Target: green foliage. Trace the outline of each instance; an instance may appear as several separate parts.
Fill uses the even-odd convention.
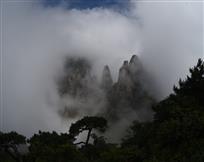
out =
[[[89,137],[90,139],[92,129],[94,129],[98,131],[103,132],[105,131],[107,127],[107,123],[106,119],[102,117],[98,117],[94,116],[95,117],[89,117],[87,116],[83,118],[70,126],[69,132],[70,136],[75,137],[79,135],[80,133],[84,131],[88,131],[87,139],[85,145],[87,145],[89,141]]]
[[[0,132],[0,150],[1,160],[6,162],[13,161],[17,161],[17,162],[22,160],[23,158],[23,154],[20,153],[18,147],[19,149],[19,145],[24,144],[25,146],[26,142],[26,137],[15,132],[11,132],[7,133]]]
[[[196,99],[203,107],[204,105],[204,96],[203,98],[204,90],[204,62],[200,59],[199,58],[197,65],[189,70],[190,72],[190,76],[186,76],[188,77],[184,80],[185,81],[179,80],[179,87],[174,86],[174,90],[177,95],[180,95],[189,96]]]
[[[131,128],[131,134],[123,140],[123,148],[130,148],[132,147],[141,151],[141,154],[137,154],[136,157],[140,159],[141,162],[150,162],[154,161],[159,162],[178,162],[176,161],[185,162],[199,162],[204,161],[204,107],[203,103],[204,85],[204,63],[200,58],[197,64],[194,68],[190,69],[191,76],[187,76],[187,79],[179,82],[179,87],[174,87],[175,94],[171,94],[169,97],[157,104],[154,108],[155,112],[154,119],[151,123],[143,123],[135,122]]]
[[[23,137],[25,136],[19,134],[16,132],[12,132],[6,133],[0,132],[0,146],[4,145],[5,144],[14,144],[16,145],[21,144],[25,144],[26,142],[26,137]]]
[[[60,135],[53,131],[52,133],[48,132],[43,132],[39,131],[39,134],[34,134],[28,141],[29,143],[34,145],[39,143],[45,145],[51,145],[55,146],[56,145],[67,144],[71,144],[71,139],[69,135],[65,133],[61,133]]]
[[[69,131],[70,135],[74,135],[75,136],[84,131],[84,130],[95,129],[96,129],[101,132],[104,132],[107,127],[107,123],[106,119],[105,119],[102,117],[89,117],[87,116],[77,121],[76,123],[72,124]]]
[[[115,147],[117,146],[110,148],[105,151],[101,153],[101,159],[98,161],[103,162],[127,162],[125,161],[130,162],[135,162],[140,159],[135,158],[135,154],[136,155],[138,154],[138,150],[137,149],[127,148]]]
[[[30,148],[29,146],[30,153],[28,159],[39,162],[54,162],[58,161],[63,162],[67,162],[69,159],[69,162],[80,162],[85,161],[82,155],[77,149],[71,142],[70,137],[68,134],[61,134],[59,135],[55,132],[50,133],[48,132],[39,132],[39,134],[35,134],[34,136],[30,138],[29,142],[30,144]]]

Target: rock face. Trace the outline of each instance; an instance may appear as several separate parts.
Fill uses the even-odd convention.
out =
[[[107,95],[108,105],[107,107],[108,111],[107,116],[112,119],[115,120],[122,118],[124,115],[130,112],[134,112],[144,110],[144,111],[142,111],[146,118],[148,118],[149,110],[147,112],[145,109],[148,109],[150,106],[154,101],[153,99],[144,88],[143,82],[142,80],[143,70],[142,65],[139,59],[136,55],[133,55],[129,62],[125,60],[119,71],[118,80],[116,83],[115,82]],[[148,113],[145,115],[145,111]]]
[[[134,54],[130,60],[129,67],[132,73],[135,74],[139,73],[141,71],[142,67],[141,63],[139,59],[136,55],[135,55]]]
[[[106,65],[102,72],[101,79],[99,82],[94,76],[92,72],[92,68],[91,64],[87,59],[83,58],[67,58],[64,68],[64,74],[59,80],[58,85],[60,97],[60,101],[58,113],[62,118],[69,119],[75,119],[81,118],[84,116],[97,116],[97,115],[105,117],[108,121],[110,130],[109,128],[106,135],[118,138],[114,140],[118,141],[124,135],[126,131],[125,129],[131,124],[133,120],[137,120],[142,121],[151,120],[153,113],[151,109],[154,100],[149,91],[145,89],[146,86],[145,81],[148,80],[144,76],[144,70],[139,58],[135,55],[128,61],[124,61],[120,69],[119,70],[117,82],[113,82],[111,74],[111,69]]]
[[[60,95],[62,95],[62,96],[66,94],[73,96],[83,96],[86,92],[88,89],[87,83],[93,81],[92,77],[90,74],[91,66],[87,59],[79,58],[67,58],[64,67],[64,74],[60,80],[58,85]]]
[[[152,115],[149,111],[151,106],[154,101],[150,94],[145,90],[143,80],[143,68],[141,63],[139,59],[136,55],[133,55],[130,61],[124,61],[123,64],[119,70],[118,79],[114,84],[113,82],[110,70],[108,66],[106,65],[103,70],[101,80],[99,83],[91,72],[91,65],[89,61],[83,58],[70,58],[66,60],[65,67],[65,75],[60,79],[59,86],[59,92],[61,96],[65,101],[64,108],[60,112],[62,116],[75,117],[80,114],[83,116],[86,115],[95,115],[99,114],[104,116],[111,121],[116,121],[128,115],[126,114],[131,114],[135,113],[142,118],[147,118]]]
[[[139,81],[139,78],[142,70],[142,66],[140,61],[138,57],[135,55],[133,55],[132,58],[131,57],[129,64],[128,61],[124,61],[123,65],[122,66],[119,71],[118,84],[125,85],[130,87],[134,86],[135,83]]]
[[[101,87],[102,89],[106,91],[110,90],[113,84],[113,82],[110,70],[108,66],[106,65],[103,70],[102,76]]]
[[[129,61],[124,61],[123,65],[122,66],[119,71],[118,80],[118,82],[119,84],[129,86],[127,85],[131,86],[132,82],[130,76],[131,76],[130,73],[128,62]]]
[[[83,58],[67,58],[65,63],[64,70],[64,75],[59,79],[58,84],[58,89],[60,96],[62,100],[62,106],[60,110],[59,111],[60,116],[67,118],[74,118],[78,116],[91,115],[95,114],[95,110],[96,111],[98,107],[102,107],[103,105],[103,98],[104,94],[102,90],[100,88],[94,75],[92,75],[91,70],[92,68],[90,63],[87,59]]]

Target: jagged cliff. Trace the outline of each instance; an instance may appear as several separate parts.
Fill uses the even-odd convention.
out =
[[[88,60],[81,58],[67,58],[64,67],[64,75],[60,78],[58,86],[60,95],[62,96],[67,94],[73,96],[84,96],[86,93],[86,91],[89,91],[88,83],[90,82],[94,82],[93,78],[91,75],[91,66]]]
[[[139,111],[143,113],[140,115],[145,115],[145,118],[148,118],[149,114],[150,113],[144,114],[144,112],[148,109],[149,109],[151,104],[153,104],[154,100],[148,93],[144,88],[143,82],[142,80],[143,70],[142,65],[139,59],[136,55],[133,55],[129,62],[125,60],[119,71],[118,79],[116,83],[114,83],[107,94],[107,117],[111,119],[116,120],[126,115],[124,114],[131,111]],[[145,111],[140,111],[143,110]]]
[[[95,76],[92,73],[92,68],[91,64],[88,59],[82,58],[67,58],[65,63],[64,66],[64,73],[58,81],[58,88],[60,96],[62,100],[62,105],[58,112],[59,112],[60,116],[67,118],[74,118],[78,116],[91,115],[95,115],[97,110],[99,107],[103,107],[104,100],[103,98],[104,94],[102,89],[100,88]],[[97,107],[94,110],[93,107]]]
[[[111,75],[111,71],[107,64],[104,68],[102,74],[101,81],[97,81],[94,76],[91,72],[91,65],[88,60],[81,58],[72,58],[67,60],[65,66],[65,74],[60,81],[59,87],[59,91],[62,97],[68,95],[72,100],[72,104],[66,103],[64,109],[62,109],[61,114],[67,114],[64,116],[74,116],[71,114],[77,114],[76,109],[82,113],[88,113],[82,115],[93,115],[93,112],[97,114],[104,115],[108,119],[112,121],[116,121],[126,116],[126,114],[132,112],[136,113],[143,118],[143,117],[148,118],[149,111],[146,115],[145,113],[151,106],[154,101],[150,94],[144,88],[144,84],[142,79],[144,73],[142,65],[139,59],[136,55],[133,55],[130,61],[125,61],[119,70],[118,78],[116,82],[114,83]],[[90,109],[92,109],[92,114],[90,114]],[[85,110],[89,110],[88,112]]]
[[[110,90],[113,84],[113,82],[110,70],[108,66],[109,65],[106,65],[103,70],[101,82],[101,88],[106,91]]]

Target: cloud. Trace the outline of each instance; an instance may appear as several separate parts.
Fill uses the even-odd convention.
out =
[[[130,58],[132,54],[140,55],[147,69],[155,78],[155,82],[161,86],[159,91],[163,91],[161,96],[164,96],[170,92],[170,89],[180,76],[186,74],[187,68],[195,63],[198,57],[203,57],[202,36],[202,12],[203,8],[199,7],[200,3],[162,3],[132,2],[134,4],[128,12],[122,13],[110,8],[96,8],[83,10],[73,9],[68,10],[61,7],[52,7],[44,8],[37,3],[3,1],[5,2],[1,3],[3,9],[2,22],[3,31],[2,35],[3,41],[3,75],[2,79],[3,85],[3,122],[2,126],[5,131],[15,130],[26,135],[31,135],[39,129],[46,130],[67,131],[71,121],[63,121],[56,113],[60,104],[60,100],[55,82],[55,78],[61,74],[62,70],[64,56],[81,56],[89,58],[93,62],[94,72],[98,77],[101,75],[103,66],[108,64],[112,72],[115,81],[117,78],[117,73],[122,61]]]
[[[158,89],[161,89],[161,96],[165,96],[169,94],[172,90],[173,85],[177,83],[180,77],[185,78],[188,72],[188,68],[196,64],[198,58],[203,58],[204,56],[203,45],[204,41],[203,28],[203,2],[170,2],[149,2],[141,1],[136,3],[132,2],[134,6],[132,10],[132,14],[140,18],[140,21],[142,25],[143,53],[142,51],[143,62],[150,71],[154,76],[158,85]]]
[[[62,72],[64,56],[84,56],[90,59],[94,64],[95,74],[101,75],[104,64],[109,64],[115,73],[116,79],[116,71],[119,67],[121,62],[134,52],[138,50],[138,46],[137,31],[137,26],[133,20],[129,20],[126,16],[120,14],[112,10],[99,8],[90,10],[66,10],[60,7],[52,8],[44,8],[34,3],[30,3],[4,2],[3,5],[3,63],[3,82],[4,88],[3,90],[4,130],[14,130],[30,135],[39,129],[46,130],[68,130],[68,125],[63,122],[56,112],[60,104],[55,79]]]

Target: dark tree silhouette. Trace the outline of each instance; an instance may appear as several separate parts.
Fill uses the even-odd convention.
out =
[[[95,129],[101,132],[104,132],[107,127],[107,122],[105,118],[101,117],[89,117],[87,116],[83,118],[82,119],[77,121],[76,123],[72,124],[70,128],[69,133],[73,138],[77,136],[82,132],[84,131],[88,131],[88,133],[87,137],[86,142],[81,142],[79,143],[84,143],[85,145],[86,146],[87,146],[91,135],[92,130]]]
[[[28,141],[30,145],[29,149],[30,151],[30,153],[28,159],[29,162],[36,162],[40,161],[47,162],[58,162],[56,161],[63,162],[67,162],[67,160],[68,158],[70,162],[80,162],[85,161],[79,151],[77,150],[75,145],[73,145],[70,137],[67,133],[63,133],[59,134],[53,131],[52,133],[48,132],[42,132],[40,130],[38,134],[34,134]]]
[[[184,80],[179,79],[179,85],[178,87],[174,86],[174,91],[177,95],[181,95],[190,96],[197,99],[201,105],[202,104],[204,107],[204,95],[203,97],[204,91],[204,61],[203,63],[202,59],[199,59],[196,66],[195,66],[189,70],[190,72],[190,76],[186,76],[188,77]]]
[[[20,144],[26,144],[26,137],[15,132],[4,133],[0,132],[0,151],[2,151],[8,154],[11,158],[17,162],[21,162],[23,160],[22,158],[22,154],[19,152],[18,148]]]
[[[157,104],[154,108],[155,113],[154,116],[154,120],[151,122],[135,122],[131,128],[130,136],[126,138],[123,142],[123,147],[127,148],[131,148],[135,151],[134,156],[132,161],[150,162],[154,161],[161,162],[173,162],[177,161],[184,162],[190,162],[194,161],[199,162],[204,162],[204,152],[203,154],[204,146],[204,95],[204,62],[199,58],[197,65],[189,70],[191,75],[184,80],[179,82],[179,86],[174,88],[175,92],[165,99]]]

